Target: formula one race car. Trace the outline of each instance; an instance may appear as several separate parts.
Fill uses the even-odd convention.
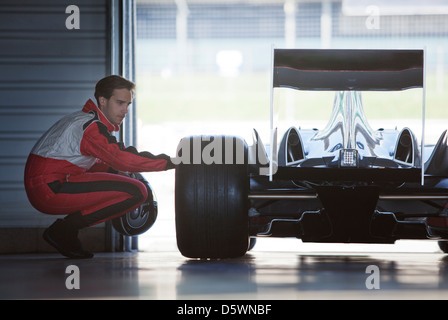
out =
[[[288,88],[302,90],[335,91],[334,105],[327,126],[321,130],[290,127],[283,135],[277,148],[276,130],[273,124],[273,110],[271,97],[271,144],[263,144],[258,133],[254,129],[254,144],[250,146],[241,138],[229,136],[195,136],[182,139],[178,147],[175,194],[177,243],[182,255],[192,258],[227,258],[243,256],[258,237],[296,237],[304,242],[351,243],[392,243],[400,239],[436,239],[444,253],[448,250],[448,199],[448,138],[445,130],[435,146],[425,146],[424,141],[424,116],[421,143],[417,141],[416,135],[410,128],[373,130],[366,119],[361,98],[361,91],[405,90],[417,88],[422,92],[424,113],[424,50],[315,50],[273,49],[272,96],[276,88]]]

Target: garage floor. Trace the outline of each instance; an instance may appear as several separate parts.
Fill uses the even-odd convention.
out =
[[[156,251],[150,250],[136,253],[98,254],[91,260],[69,260],[56,254],[0,255],[0,299],[6,299],[116,299],[183,299],[187,300],[218,299],[276,300],[303,299],[448,299],[448,255],[442,255],[434,243],[426,244],[415,242],[389,247],[382,246],[326,245],[300,244],[291,249],[288,241],[280,239],[265,239],[267,244],[258,243],[254,251],[240,259],[215,261],[190,260],[183,257],[170,245]],[[67,289],[66,283],[75,284],[73,277],[75,273],[65,271],[70,264],[79,268],[79,289]],[[379,273],[371,273],[367,267],[374,265]],[[380,289],[367,289],[377,284]]]

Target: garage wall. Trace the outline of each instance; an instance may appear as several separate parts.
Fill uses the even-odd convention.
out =
[[[68,1],[54,0],[1,0],[0,7],[0,116],[2,125],[0,131],[0,252],[26,252],[45,251],[49,249],[40,239],[41,232],[57,218],[39,213],[29,205],[23,186],[23,172],[27,156],[37,139],[58,119],[81,108],[87,99],[93,96],[93,92],[96,81],[110,73],[111,66],[109,17],[110,1],[102,0],[72,0]],[[68,5],[77,5],[80,10],[80,29],[66,29],[66,20],[70,15],[65,12]],[[104,248],[104,230],[94,230],[94,237],[98,237],[98,250]]]

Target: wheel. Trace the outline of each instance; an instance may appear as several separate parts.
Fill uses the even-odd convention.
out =
[[[222,162],[217,157],[213,163],[209,164],[204,163],[203,154],[199,163],[189,162],[189,164],[181,163],[176,170],[175,186],[176,226],[177,244],[180,251],[184,256],[191,258],[209,258],[213,259],[241,257],[247,252],[249,245],[248,212],[248,201],[249,181],[247,161],[247,145],[242,139],[231,137],[218,136],[214,137],[200,137],[185,138],[183,142],[188,146],[201,145],[200,152],[209,152],[214,155],[222,154]],[[244,153],[244,162],[236,161],[238,150]],[[221,150],[210,151],[210,143],[221,146]],[[233,158],[230,164],[224,164],[229,162],[229,154]],[[192,153],[190,160],[195,160]],[[221,139],[222,145],[216,142]]]
[[[443,253],[448,253],[448,241],[438,241],[439,248],[441,249]]]
[[[157,218],[158,208],[156,199],[151,187],[144,177],[139,173],[134,173],[130,175],[133,179],[137,179],[144,183],[147,188],[148,192],[148,197],[144,203],[134,210],[130,211],[123,215],[119,217],[112,220],[112,225],[116,231],[123,235],[128,236],[134,236],[142,234],[150,229],[154,224]]]

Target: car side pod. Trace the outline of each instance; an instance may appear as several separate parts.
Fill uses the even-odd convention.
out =
[[[246,143],[243,139],[231,136],[196,136],[182,139],[179,145],[177,157],[181,160],[176,168],[175,181],[175,216],[177,243],[179,251],[186,257],[191,258],[210,259],[233,258],[244,256],[249,248],[248,204],[249,181],[247,156],[248,148]]]

